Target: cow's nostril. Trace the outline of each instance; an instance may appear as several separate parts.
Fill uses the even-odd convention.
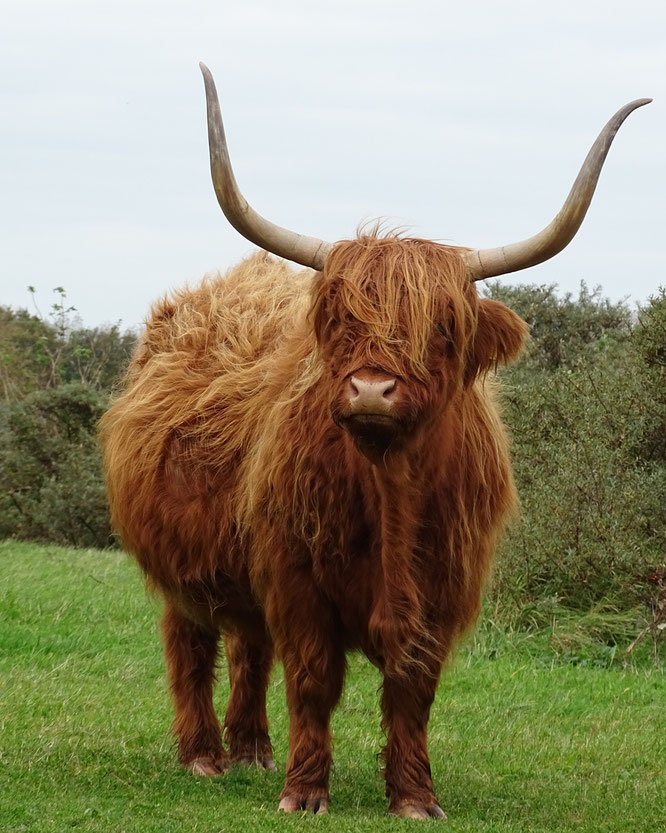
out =
[[[347,396],[353,414],[387,414],[392,410],[395,398],[396,380],[391,378],[387,379],[369,380],[352,375],[348,380]]]

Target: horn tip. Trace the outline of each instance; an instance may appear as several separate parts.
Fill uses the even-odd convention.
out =
[[[210,71],[206,64],[202,61],[199,62],[199,67],[201,71],[205,78],[206,74],[210,75]]]

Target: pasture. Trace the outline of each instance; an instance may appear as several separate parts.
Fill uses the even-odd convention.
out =
[[[346,687],[333,720],[334,746],[330,817],[277,815],[276,809],[286,755],[288,726],[281,670],[275,670],[269,692],[269,714],[278,773],[237,768],[219,780],[198,779],[179,770],[169,731],[171,714],[159,639],[159,604],[146,593],[136,567],[121,553],[75,550],[7,542],[0,546],[0,830],[6,833],[81,831],[144,833],[292,830],[307,827],[335,831],[396,830],[437,821],[411,822],[388,818],[377,756],[382,744],[378,703],[379,675],[362,657],[351,657]],[[430,749],[434,777],[441,805],[449,815],[446,832],[502,833],[532,831],[635,833],[666,828],[666,682],[663,669],[640,659],[629,668],[617,663],[608,669],[602,661],[574,664],[555,657],[544,638],[510,637],[470,640],[462,647],[440,687],[431,718]],[[225,670],[221,669],[216,704],[222,714],[227,691]]]

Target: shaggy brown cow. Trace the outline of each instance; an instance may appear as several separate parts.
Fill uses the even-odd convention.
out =
[[[274,768],[265,707],[266,687],[275,655],[283,662],[291,724],[286,779],[279,807],[326,812],[331,758],[329,720],[343,686],[346,651],[362,650],[384,675],[381,706],[387,738],[383,759],[390,813],[413,818],[444,817],[434,793],[426,744],[427,721],[443,663],[460,634],[475,621],[498,534],[517,502],[490,371],[519,353],[527,326],[504,305],[478,296],[473,279],[522,268],[554,255],[575,233],[590,199],[612,136],[637,101],[622,110],[599,137],[560,216],[536,238],[498,250],[472,251],[421,240],[372,234],[332,246],[276,227],[254,213],[239,193],[229,165],[213,81],[206,70],[212,172],[220,202],[230,221],[255,243],[313,268],[295,275],[284,262],[259,253],[226,274],[156,304],[128,372],[124,391],[104,417],[101,428],[114,526],[166,603],[163,630],[181,763],[199,775],[217,775],[239,760]],[[211,699],[219,635],[223,633],[232,689],[224,724],[226,750]]]

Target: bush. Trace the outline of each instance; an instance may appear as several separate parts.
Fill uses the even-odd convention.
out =
[[[639,310],[639,321],[632,334],[632,344],[640,368],[643,383],[641,392],[642,406],[637,415],[641,422],[640,446],[635,451],[648,461],[659,461],[666,465],[666,289],[662,288],[656,296],[650,298],[646,306]]]
[[[20,402],[4,402],[0,404],[0,530],[0,537],[15,537],[79,546],[105,547],[111,542],[108,513],[100,456],[95,434],[97,422],[107,406],[107,396],[81,384],[70,384],[29,394]]]
[[[107,405],[109,392],[122,374],[136,342],[136,335],[132,331],[121,332],[118,325],[91,329],[81,327],[62,287],[54,288],[56,298],[46,318],[39,313],[33,288],[29,287],[37,315],[0,306],[0,537],[8,536],[82,546],[106,546],[110,540],[109,520],[96,437],[96,424]]]
[[[554,370],[580,361],[581,357],[594,356],[597,352],[602,351],[610,344],[626,342],[629,338],[632,326],[632,313],[624,302],[614,303],[602,297],[600,287],[590,291],[582,281],[577,298],[570,293],[560,296],[555,285],[509,286],[496,282],[485,287],[486,295],[509,306],[530,325],[531,338],[523,360],[523,368],[537,367],[546,370]]]
[[[15,400],[30,391],[47,387],[53,375],[53,364],[50,357],[55,355],[57,350],[55,333],[48,323],[24,310],[14,311],[5,307],[0,307],[0,391],[4,400]]]
[[[66,294],[59,286],[56,290],[61,303],[52,304],[51,321],[23,310],[15,310],[0,306],[0,396],[6,400],[15,401],[34,391],[48,389],[75,382],[102,391],[109,391],[123,374],[136,342],[136,335],[131,331],[121,331],[117,324],[105,327],[87,328],[76,326],[71,316],[75,308],[66,306]]]
[[[600,326],[590,324],[591,296],[583,294],[584,316],[579,310],[559,328],[567,334],[568,344],[556,347],[551,330],[534,326],[534,343],[521,362],[504,372],[506,416],[512,434],[514,465],[522,506],[522,517],[503,543],[493,590],[494,601],[507,611],[556,603],[583,611],[601,607],[626,611],[641,603],[656,611],[664,586],[658,579],[666,573],[666,470],[664,452],[665,409],[666,303],[663,292],[640,312],[640,323],[631,332],[621,304],[614,312],[606,302],[601,305]],[[541,288],[537,293],[552,313],[553,298]],[[567,349],[572,342],[578,346],[572,353]]]

